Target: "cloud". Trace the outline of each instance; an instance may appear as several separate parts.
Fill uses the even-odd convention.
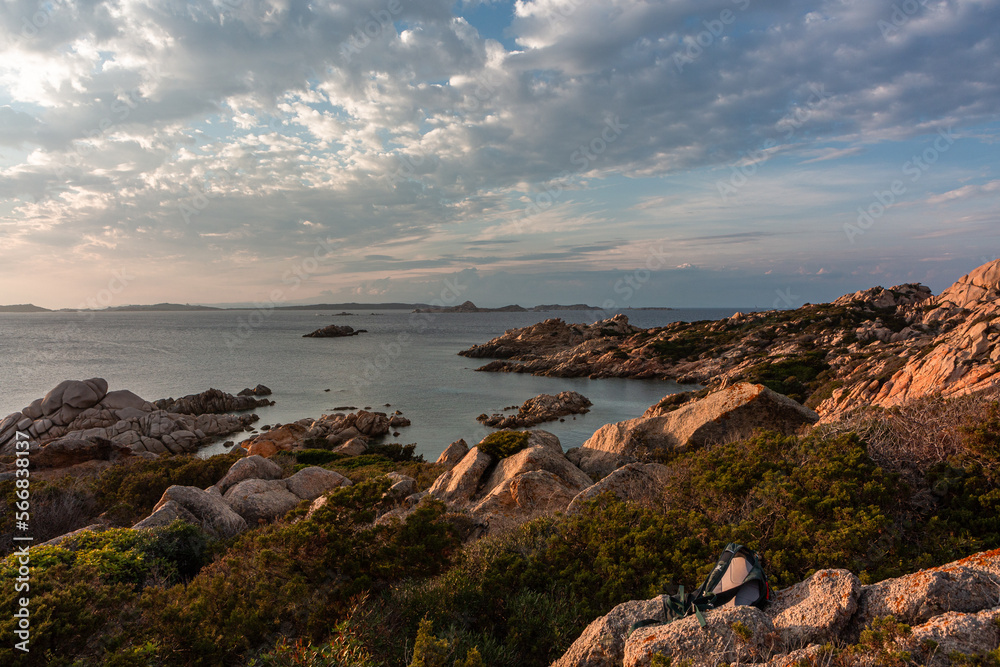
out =
[[[347,259],[322,280],[356,280],[355,272],[438,270],[471,262],[507,265],[577,260],[570,255],[620,251],[616,237],[640,242],[656,235],[640,216],[721,208],[698,192],[647,190],[624,201],[594,196],[601,183],[680,177],[698,170],[751,164],[750,155],[770,140],[769,162],[790,155],[802,165],[826,166],[848,156],[868,156],[886,142],[905,142],[951,125],[980,133],[1000,108],[1000,42],[994,36],[1000,5],[980,2],[929,3],[886,36],[878,25],[892,16],[893,2],[849,3],[827,0],[769,2],[602,0],[516,0],[507,30],[515,49],[485,37],[451,0],[404,1],[208,0],[154,3],[100,0],[46,4],[13,0],[0,20],[0,145],[9,148],[0,161],[0,222],[8,235],[0,260],[15,254],[58,258],[88,271],[128,258],[166,276],[209,269],[233,286],[249,261],[258,264],[261,280],[276,280],[292,258],[308,256],[319,243],[333,243]],[[718,221],[712,230],[677,241],[688,246],[735,246],[776,238],[767,232],[733,232]],[[996,194],[995,189],[972,185],[949,189],[930,204]],[[762,187],[776,207],[804,207],[802,190],[778,198]],[[532,203],[545,211],[525,219]],[[734,20],[716,25],[728,10]]]

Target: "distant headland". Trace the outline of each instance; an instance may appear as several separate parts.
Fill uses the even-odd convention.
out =
[[[424,303],[361,303],[353,302],[345,303],[274,306],[273,310],[341,310],[340,316],[351,313],[342,312],[349,309],[388,310],[404,310],[421,313],[469,313],[514,312],[589,311],[597,311],[602,309],[584,304],[563,305],[559,304],[547,304],[526,308],[516,304],[495,308],[479,308],[470,300],[459,305],[450,307],[436,306]],[[222,307],[199,305],[167,303],[145,305],[127,305],[110,307],[102,309],[70,308],[54,310],[29,304],[7,305],[0,305],[0,313],[81,312],[167,312],[249,310],[256,310],[260,306],[244,306]],[[628,308],[625,310],[673,310],[665,307],[644,307],[642,308]]]
[[[414,312],[427,313],[474,313],[497,312],[532,312],[601,310],[596,307],[583,304],[563,305],[555,304],[539,305],[532,308],[527,308],[514,304],[497,308],[479,308],[471,301],[466,301],[459,305],[450,307],[438,306],[429,306],[415,309]]]

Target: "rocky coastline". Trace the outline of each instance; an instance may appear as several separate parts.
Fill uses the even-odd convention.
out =
[[[623,314],[590,325],[568,324],[557,318],[509,332],[459,353],[465,357],[493,359],[476,370],[491,372],[514,372],[556,377],[625,378],[652,378],[713,387],[741,381],[760,382],[815,409],[826,420],[833,420],[861,407],[875,405],[887,408],[929,395],[956,396],[992,387],[1000,381],[1000,259],[975,270],[935,297],[924,285],[908,284],[885,289],[878,287],[846,295],[829,304],[807,305],[798,309],[735,314],[727,319],[692,323],[678,322],[660,328],[638,329]]]

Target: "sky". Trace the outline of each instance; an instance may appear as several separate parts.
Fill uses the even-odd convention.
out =
[[[1000,1],[980,0],[335,0],[0,0],[0,304],[31,303],[50,308],[168,302],[214,304],[414,301],[484,305],[585,302],[602,307],[678,306],[791,307],[874,286],[923,281],[938,293],[968,271],[1000,256]]]

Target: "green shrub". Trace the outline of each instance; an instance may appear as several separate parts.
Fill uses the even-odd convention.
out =
[[[234,453],[214,455],[206,460],[189,455],[170,456],[152,460],[131,457],[104,471],[94,482],[94,493],[102,508],[117,508],[122,522],[130,524],[148,515],[170,485],[206,487],[214,484],[222,478],[233,464],[242,457]]]
[[[348,455],[320,449],[306,449],[293,453],[297,463],[309,466],[321,466],[328,463],[348,458]]]
[[[143,597],[144,625],[164,644],[161,658],[170,664],[209,664],[228,663],[273,644],[278,635],[317,641],[327,635],[334,624],[348,616],[353,596],[369,591],[378,592],[397,580],[435,575],[447,566],[458,542],[449,524],[441,519],[445,507],[436,501],[422,505],[402,523],[383,525],[371,524],[388,484],[386,480],[375,480],[336,490],[310,519],[291,524],[274,524],[241,536],[224,556],[202,570],[189,584],[168,589],[148,589]]]
[[[114,529],[98,533],[88,532],[64,542],[64,546],[32,547],[30,588],[32,637],[29,654],[17,653],[17,665],[69,665],[78,654],[91,656],[90,664],[106,663],[97,657],[108,647],[120,646],[125,629],[132,627],[138,617],[137,604],[143,586],[180,583],[194,575],[203,563],[206,536],[198,529],[180,521],[166,527],[145,531]],[[0,579],[12,582],[17,575],[17,557],[12,555],[0,562]],[[0,592],[0,606],[13,610],[16,597],[22,594],[5,585]],[[9,645],[0,646],[0,664],[15,664],[14,653]],[[7,615],[0,619],[0,633],[13,637],[13,619]],[[140,646],[122,650],[136,657],[144,654]]]
[[[488,454],[498,460],[508,457],[524,449],[527,445],[529,437],[529,433],[525,431],[513,431],[503,430],[489,434],[478,446],[479,451]]]

